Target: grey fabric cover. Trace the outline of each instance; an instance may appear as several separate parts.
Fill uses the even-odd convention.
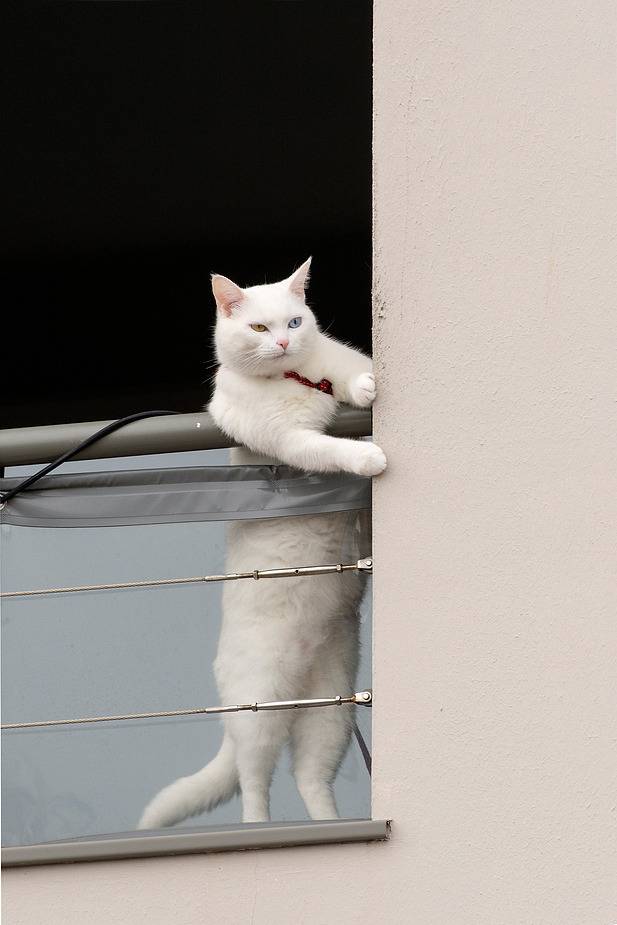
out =
[[[116,526],[173,522],[252,519],[371,508],[371,480],[345,474],[306,474],[285,466],[224,466],[216,467],[116,471],[50,476],[40,481],[34,490],[27,490],[7,503],[0,512],[0,522],[27,527],[59,527]],[[19,483],[19,479],[0,479],[0,490],[7,490]]]

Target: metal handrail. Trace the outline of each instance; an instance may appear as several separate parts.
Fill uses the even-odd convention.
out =
[[[208,412],[152,418],[133,423],[105,437],[75,458],[80,459],[93,459],[227,448],[236,444],[215,425]],[[110,421],[98,421],[0,430],[0,467],[37,464],[51,461],[107,425]],[[342,437],[358,437],[371,435],[371,411],[341,406],[329,433]]]

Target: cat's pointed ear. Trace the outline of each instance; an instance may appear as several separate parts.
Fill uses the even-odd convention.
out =
[[[310,257],[289,277],[288,284],[290,289],[293,294],[303,299],[305,295],[305,291],[308,285],[309,279],[309,272],[312,258]]]
[[[219,274],[213,274],[211,278],[213,292],[216,302],[218,310],[226,317],[230,317],[234,308],[245,298],[245,292],[231,280]]]

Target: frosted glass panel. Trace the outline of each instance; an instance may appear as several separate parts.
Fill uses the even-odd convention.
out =
[[[173,710],[220,704],[213,668],[221,625],[223,584],[194,585],[53,595],[36,598],[11,598],[2,600],[2,660],[3,722],[23,722],[129,713]],[[134,830],[144,807],[157,791],[177,778],[196,772],[217,754],[222,740],[222,720],[218,717],[182,717],[3,732],[3,844],[16,845]],[[130,526],[50,529],[1,523],[1,591],[224,573],[228,538],[237,524],[211,521]],[[354,818],[370,816],[370,780],[359,746],[353,737],[334,785],[340,816]],[[294,821],[309,818],[291,772],[290,753],[286,747],[277,765],[271,792],[272,821]],[[371,585],[363,575],[353,576],[362,586],[360,613],[360,659],[355,690],[370,686]],[[339,560],[353,560],[370,552],[366,513],[345,512],[347,526]],[[184,821],[183,826],[235,824],[241,820],[241,802],[238,796],[210,811]],[[370,749],[370,710],[348,707],[352,711]],[[281,552],[274,563],[256,547],[253,568],[279,567]],[[301,540],[287,566],[329,564],[303,560]],[[338,576],[269,580],[305,582],[337,581]],[[262,715],[250,713],[242,718],[245,723],[261,721]],[[346,695],[354,691],[323,690],[323,696]]]

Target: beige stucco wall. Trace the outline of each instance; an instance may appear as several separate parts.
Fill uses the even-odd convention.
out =
[[[375,350],[380,387],[375,427],[391,466],[375,487],[376,563],[374,815],[395,820],[390,843],[13,870],[5,876],[5,925],[229,922],[241,925],[394,923],[424,925],[611,925],[617,921],[615,705],[615,588],[617,501],[615,334],[616,321],[614,8],[612,2],[454,2],[377,0],[375,10]]]

